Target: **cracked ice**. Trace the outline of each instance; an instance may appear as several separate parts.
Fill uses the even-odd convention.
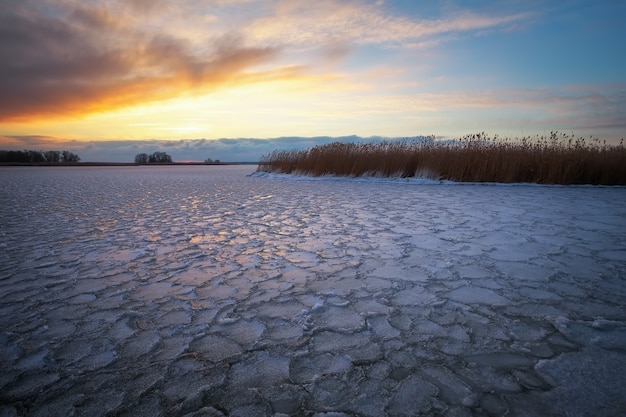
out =
[[[0,415],[179,416],[410,416],[415,415],[470,416],[475,415],[612,416],[626,413],[626,187],[503,186],[392,180],[318,179],[272,175],[248,175],[253,167],[160,167],[0,168]]]

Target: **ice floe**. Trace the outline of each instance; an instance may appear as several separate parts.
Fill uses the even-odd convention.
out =
[[[0,415],[179,416],[441,416],[531,415],[612,416],[626,414],[626,187],[465,184],[419,179],[312,177],[257,173],[249,166],[199,166],[191,167],[0,167],[0,394]]]

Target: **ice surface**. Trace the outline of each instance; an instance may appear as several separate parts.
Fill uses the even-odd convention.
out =
[[[453,416],[490,415],[605,416],[626,415],[626,274],[626,187],[613,187],[458,184],[434,181],[290,177],[270,174],[247,176],[254,167],[53,167],[1,167],[0,175],[0,415],[233,416],[297,415],[322,417],[430,415]]]

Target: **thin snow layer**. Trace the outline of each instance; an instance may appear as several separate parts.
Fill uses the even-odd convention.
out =
[[[161,416],[410,416],[415,415],[464,416],[476,415],[611,416],[626,414],[626,188],[517,186],[511,187],[346,179],[311,181],[282,176],[247,176],[253,167],[193,167],[55,168],[0,167],[0,415]]]

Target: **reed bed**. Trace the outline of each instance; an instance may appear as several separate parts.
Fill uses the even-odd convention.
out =
[[[510,183],[622,185],[626,185],[626,150],[622,142],[618,145],[609,145],[591,137],[589,141],[553,131],[549,136],[539,136],[514,139],[491,137],[484,133],[468,135],[458,140],[439,142],[432,138],[425,140],[386,141],[375,143],[347,143],[337,142],[304,150],[278,150],[264,156],[257,171],[317,176],[329,175],[355,177],[364,176],[387,177],[416,177],[463,182],[487,182]]]

